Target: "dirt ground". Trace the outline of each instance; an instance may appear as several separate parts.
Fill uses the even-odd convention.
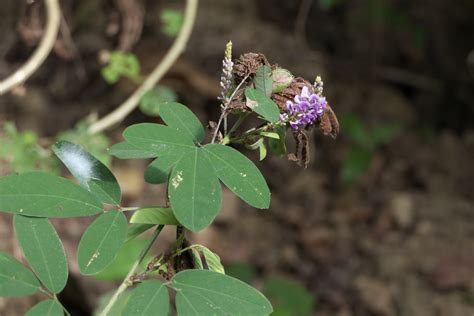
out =
[[[214,225],[197,234],[188,235],[192,241],[202,243],[219,254],[224,264],[249,263],[258,268],[257,287],[268,276],[284,276],[300,281],[317,298],[313,315],[328,316],[432,316],[474,316],[474,165],[470,163],[474,158],[474,67],[467,57],[473,50],[474,19],[472,2],[462,1],[452,5],[441,1],[413,1],[409,4],[395,1],[380,1],[404,13],[407,29],[363,19],[364,3],[344,2],[330,10],[323,10],[315,0],[306,18],[306,35],[293,27],[299,19],[300,1],[216,1],[202,0],[192,38],[184,55],[162,82],[176,90],[182,103],[188,104],[204,123],[218,117],[218,81],[224,45],[229,40],[233,41],[236,55],[251,51],[264,53],[272,61],[309,80],[321,73],[325,82],[325,94],[338,116],[357,115],[367,127],[394,121],[404,128],[392,139],[375,149],[368,169],[350,186],[341,181],[341,167],[353,143],[351,136],[343,133],[334,141],[315,132],[311,139],[311,162],[306,170],[283,158],[271,157],[257,164],[267,179],[272,192],[271,209],[262,211],[249,208],[230,192],[225,191],[222,210]],[[14,120],[21,129],[32,129],[46,138],[68,128],[92,111],[106,113],[132,92],[135,86],[125,79],[111,88],[99,76],[98,50],[117,48],[119,35],[104,32],[115,11],[114,1],[106,1],[100,5],[90,0],[78,6],[64,0],[66,17],[76,22],[72,34],[80,59],[55,53],[27,85],[25,95],[9,95],[0,97],[0,120]],[[88,315],[98,303],[97,297],[117,286],[112,282],[101,282],[80,276],[74,257],[78,241],[88,220],[54,221],[66,247],[72,275],[62,298],[77,315]],[[144,205],[162,202],[165,187],[142,184],[145,161],[114,161],[113,165],[128,205]],[[145,1],[144,33],[133,48],[146,72],[154,66],[171,42],[159,30],[158,11],[169,3]],[[31,53],[31,47],[14,31],[21,5],[9,0],[0,13],[7,28],[0,31],[0,37],[6,39],[0,47],[0,75],[4,76]],[[21,256],[12,233],[10,216],[0,213],[0,249]],[[0,299],[0,315],[22,315],[39,297],[28,299]],[[108,133],[115,143],[126,124],[152,119],[136,111],[119,127]],[[412,44],[412,37],[418,24],[423,26],[424,45]],[[93,9],[99,5],[98,18],[93,21],[77,15]],[[172,241],[174,232],[168,229],[163,236],[163,245]],[[251,158],[258,162],[258,157],[249,152]]]

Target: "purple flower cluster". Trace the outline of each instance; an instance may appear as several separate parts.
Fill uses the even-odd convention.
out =
[[[280,120],[284,123],[289,123],[292,128],[296,130],[300,128],[303,128],[314,123],[323,113],[327,105],[326,98],[318,94],[310,93],[308,87],[304,86],[300,94],[295,96],[293,101],[286,101],[286,112],[281,114],[280,115]]]

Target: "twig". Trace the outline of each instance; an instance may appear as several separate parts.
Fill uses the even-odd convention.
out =
[[[222,111],[218,121],[212,137],[211,143],[214,143],[215,139],[216,138],[219,131],[220,123],[221,125],[222,121],[226,114],[228,108],[237,91],[238,91],[243,84],[248,79],[249,75],[248,73],[242,80],[235,89],[230,97],[227,102],[222,109]]]
[[[156,229],[151,239],[150,239],[145,247],[142,251],[140,255],[135,262],[125,278],[108,303],[105,308],[101,311],[100,316],[107,316],[113,306],[116,302],[118,298],[127,288],[130,284],[129,283],[130,278],[134,275],[137,269],[146,256],[151,247],[163,229],[164,225],[159,225]]]
[[[61,15],[58,0],[45,0],[47,15],[47,23],[45,31],[40,43],[34,53],[27,62],[8,77],[0,82],[0,95],[2,95],[25,82],[42,64],[53,48],[57,37],[60,25],[60,17]]]
[[[163,59],[160,63],[145,80],[143,83],[128,99],[112,112],[107,115],[90,126],[88,131],[91,135],[100,132],[121,121],[136,108],[142,95],[147,91],[153,88],[157,83],[171,67],[184,50],[191,34],[196,16],[198,4],[198,0],[187,0],[184,16],[184,23],[174,43]]]

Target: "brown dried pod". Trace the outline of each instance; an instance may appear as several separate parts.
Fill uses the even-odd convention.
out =
[[[332,137],[334,139],[336,138],[339,132],[339,123],[337,118],[334,112],[328,104],[321,118],[320,119],[319,128],[323,133],[324,135],[328,135]]]
[[[310,93],[314,93],[314,89],[312,84],[308,81],[300,77],[298,77],[293,80],[291,84],[280,92],[273,94],[271,98],[273,99],[282,112],[286,110],[286,101],[293,101],[295,96],[300,94],[303,87],[306,86],[310,91]]]
[[[296,144],[295,153],[288,154],[288,160],[296,162],[299,166],[303,166],[305,169],[309,165],[310,159],[309,148],[309,144],[308,137],[304,131],[300,130],[293,131],[293,136],[295,140]]]
[[[239,59],[235,60],[234,64],[233,73],[237,83],[243,80],[246,76],[250,76],[255,74],[258,68],[259,68],[263,65],[270,65],[265,55],[258,53],[247,53],[240,56]]]

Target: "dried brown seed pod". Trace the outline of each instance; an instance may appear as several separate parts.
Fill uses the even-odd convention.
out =
[[[270,65],[265,55],[258,53],[247,53],[240,56],[239,59],[235,60],[234,64],[233,73],[237,83],[243,80],[247,76],[251,76],[255,74],[258,68],[264,65]]]

